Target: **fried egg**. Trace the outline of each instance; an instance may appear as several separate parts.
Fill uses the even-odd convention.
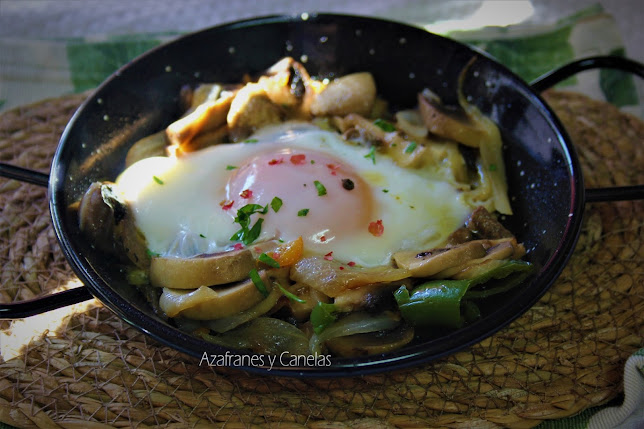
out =
[[[454,186],[422,171],[402,168],[387,156],[371,151],[368,146],[347,142],[337,133],[321,129],[309,123],[290,122],[262,129],[245,142],[217,145],[178,157],[155,157],[144,159],[127,168],[117,179],[116,186],[133,211],[137,226],[146,238],[150,251],[165,256],[186,257],[229,250],[241,246],[233,237],[241,228],[236,218],[240,209],[252,203],[266,208],[250,216],[250,227],[260,221],[261,231],[251,245],[271,240],[290,241],[302,236],[306,256],[318,256],[363,266],[390,265],[392,253],[404,249],[422,250],[440,245],[452,231],[461,226],[472,210]]]

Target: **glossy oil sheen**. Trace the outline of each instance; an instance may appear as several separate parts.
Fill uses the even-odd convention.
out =
[[[311,15],[305,20],[300,17],[268,17],[216,27],[189,35],[147,53],[121,69],[109,79],[81,106],[64,133],[53,163],[50,185],[50,209],[61,245],[73,268],[95,296],[121,317],[152,337],[199,359],[204,354],[222,354],[222,349],[176,329],[154,314],[141,295],[125,282],[123,273],[81,237],[73,217],[66,208],[79,198],[93,180],[113,180],[122,169],[127,148],[138,139],[161,129],[179,116],[178,95],[182,85],[205,81],[238,82],[244,74],[259,73],[286,55],[303,62],[313,76],[331,77],[359,71],[370,71],[375,77],[380,95],[396,107],[413,107],[416,103],[416,94],[424,88],[430,88],[449,104],[455,104],[458,75],[472,58],[476,58],[464,79],[465,96],[499,125],[505,142],[505,155],[511,200],[515,214],[502,220],[528,248],[527,259],[536,265],[539,272],[522,286],[483,305],[483,319],[458,331],[434,333],[408,347],[389,354],[355,359],[335,359],[331,367],[274,367],[269,373],[267,368],[250,367],[245,369],[277,375],[308,376],[337,376],[363,374],[400,368],[439,358],[488,337],[530,308],[554,281],[567,261],[576,241],[582,216],[583,186],[574,150],[559,122],[543,101],[526,83],[490,58],[461,44],[410,26],[376,19],[333,15]]]

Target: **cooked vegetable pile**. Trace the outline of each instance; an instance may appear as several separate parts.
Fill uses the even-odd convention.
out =
[[[375,79],[366,71],[330,79],[312,78],[302,63],[286,57],[257,77],[241,77],[241,83],[208,83],[184,88],[180,94],[185,113],[164,129],[133,144],[125,161],[126,170],[113,182],[94,182],[76,205],[80,228],[99,250],[110,254],[127,266],[128,281],[145,295],[156,312],[182,329],[226,347],[268,354],[358,356],[385,353],[402,347],[433,330],[458,329],[481,317],[477,302],[522,285],[532,266],[521,259],[526,254],[523,246],[496,218],[510,213],[499,129],[459,93],[459,106],[445,106],[429,88],[419,92],[417,107],[393,112],[378,94]]]

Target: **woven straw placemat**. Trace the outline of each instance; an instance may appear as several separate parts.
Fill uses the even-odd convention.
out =
[[[552,289],[528,312],[499,333],[457,354],[423,366],[384,374],[342,379],[309,380],[253,375],[235,369],[198,366],[198,361],[153,341],[124,322],[95,300],[71,315],[48,313],[49,332],[38,334],[22,348],[0,359],[0,422],[22,427],[87,428],[112,427],[210,427],[223,424],[227,427],[277,426],[281,428],[502,427],[533,427],[545,420],[566,417],[616,398],[622,390],[623,365],[630,354],[644,346],[644,242],[644,201],[588,204],[582,234],[570,263]],[[5,302],[28,298],[77,283],[63,257],[52,232],[44,189],[4,179],[0,181],[0,263],[2,267],[0,297]],[[644,124],[610,106],[572,93],[548,92],[547,97],[577,144],[588,187],[644,183]],[[64,125],[84,96],[73,94],[0,114],[0,160],[45,171]],[[5,341],[26,340],[20,329],[37,325],[46,316],[37,316],[24,322],[3,322],[0,333]],[[60,327],[51,325],[53,317]]]

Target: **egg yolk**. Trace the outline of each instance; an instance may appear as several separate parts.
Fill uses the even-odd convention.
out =
[[[374,218],[374,200],[371,190],[364,180],[340,160],[323,153],[307,150],[284,148],[256,156],[234,171],[228,181],[226,188],[227,201],[221,203],[233,218],[238,209],[248,204],[269,205],[269,210],[264,216],[262,231],[270,235],[266,238],[291,240],[301,236],[310,251],[332,242],[336,244],[350,239],[357,234],[367,232],[367,226]],[[270,204],[276,196],[282,203],[276,212]]]

